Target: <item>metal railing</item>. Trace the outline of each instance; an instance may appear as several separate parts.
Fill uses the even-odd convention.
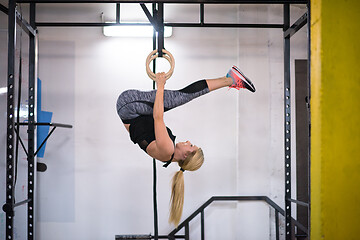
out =
[[[180,238],[183,238],[187,240],[190,239],[189,232],[190,234],[190,229],[189,224],[191,220],[195,218],[199,214],[201,214],[201,240],[205,240],[205,231],[204,224],[205,226],[204,217],[204,212],[205,208],[209,206],[212,202],[219,201],[263,201],[267,203],[271,207],[275,210],[275,222],[276,236],[276,240],[279,240],[279,213],[284,216],[285,211],[274,202],[270,198],[266,196],[213,196],[201,206],[197,210],[181,223],[178,227],[168,234],[168,239],[173,240]],[[304,226],[294,219],[292,219],[293,225],[304,231],[307,235],[308,231]],[[179,232],[183,228],[185,228],[185,235],[178,236],[174,234]]]
[[[201,214],[201,240],[205,240],[205,224],[204,217],[205,219],[204,211],[210,204],[216,201],[263,201],[267,203],[270,207],[274,209],[275,213],[275,222],[276,240],[279,240],[280,233],[279,224],[279,213],[284,217],[285,211],[268,197],[266,196],[213,196],[208,200],[193,213],[180,224],[177,228],[172,231],[167,235],[151,236],[153,235],[116,235],[115,238],[116,240],[123,239],[167,239],[171,240],[180,239],[190,240],[190,221],[200,214]],[[292,225],[302,230],[307,236],[309,231],[299,222],[292,218]],[[175,235],[184,228],[186,234]]]

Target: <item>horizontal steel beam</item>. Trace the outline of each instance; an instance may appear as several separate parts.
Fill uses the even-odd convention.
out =
[[[121,25],[126,26],[124,25],[131,26],[129,25],[140,26],[149,26],[152,24],[148,23],[119,23],[121,24],[115,23],[100,23],[92,22],[94,23],[86,22],[37,22],[35,23],[37,27],[97,27],[114,26]]]
[[[41,123],[36,123],[33,125],[40,126],[48,126],[59,127],[68,128],[72,128],[72,125],[57,123],[43,123],[39,122]],[[27,123],[19,123],[19,126],[26,126],[30,124]]]
[[[283,29],[283,24],[247,24],[225,23],[164,23],[164,26],[177,27],[193,27],[216,28],[276,28]],[[76,23],[72,22],[37,22],[36,25],[38,27],[99,27],[124,25],[131,26],[129,25],[136,26],[150,26],[150,23],[119,23],[121,24],[113,23],[90,23],[80,22]]]
[[[136,1],[134,0],[119,0],[121,1],[115,0],[19,0],[16,2],[23,3],[155,3],[153,2],[159,3],[163,3],[186,4],[198,4],[202,3],[207,4],[307,4],[308,0],[155,0],[157,1],[151,0]]]
[[[154,236],[152,235],[115,235],[115,240],[126,239],[126,240],[135,239],[154,239]],[[168,239],[170,238],[166,235],[160,235],[159,234],[158,239]],[[180,238],[185,239],[185,235],[176,235],[175,238],[178,239]]]
[[[226,23],[164,23],[165,26],[178,27],[196,27],[215,28],[283,28],[283,24],[244,24]]]

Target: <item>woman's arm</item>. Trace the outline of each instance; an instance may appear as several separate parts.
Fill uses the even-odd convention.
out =
[[[155,140],[148,146],[147,151],[149,155],[159,160],[164,161],[168,161],[171,157],[174,152],[174,145],[171,139],[168,134],[163,118],[164,114],[164,88],[166,80],[165,77],[165,73],[157,73],[156,76],[157,90],[154,105],[153,112],[155,135]]]

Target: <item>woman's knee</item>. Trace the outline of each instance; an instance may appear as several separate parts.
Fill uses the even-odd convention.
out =
[[[123,105],[134,101],[137,97],[135,97],[139,94],[137,94],[138,90],[127,90],[123,92],[119,95],[118,102],[121,105]]]
[[[119,97],[121,99],[127,99],[132,97],[132,95],[133,97],[135,93],[133,93],[137,90],[133,90],[129,89],[131,90],[126,90],[121,93]]]

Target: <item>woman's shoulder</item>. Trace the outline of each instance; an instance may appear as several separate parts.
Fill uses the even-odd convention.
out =
[[[152,141],[147,147],[146,150],[147,154],[154,158],[163,162],[166,162],[171,159],[173,154],[174,154],[175,148],[169,148],[165,150],[164,148],[159,148],[159,146],[157,146],[156,141]]]

